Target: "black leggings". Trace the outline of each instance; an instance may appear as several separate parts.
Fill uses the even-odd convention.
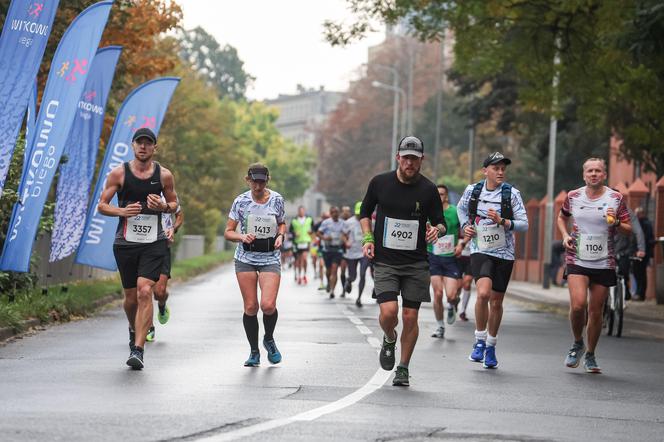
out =
[[[365,257],[358,259],[346,259],[349,272],[348,282],[351,283],[355,281],[357,277],[357,268],[358,262],[360,265],[360,274],[359,289],[358,298],[362,294],[366,281],[366,271],[369,267],[370,263],[369,259]]]

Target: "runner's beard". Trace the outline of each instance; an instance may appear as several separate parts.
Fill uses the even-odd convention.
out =
[[[400,175],[403,181],[407,183],[411,183],[416,181],[419,177],[420,167],[413,167],[413,170],[408,171],[408,172],[400,167],[399,170]]]

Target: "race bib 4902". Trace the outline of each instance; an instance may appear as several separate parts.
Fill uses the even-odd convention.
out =
[[[419,220],[402,220],[385,217],[385,224],[383,242],[383,247],[398,250],[416,250],[417,246],[418,233],[419,229]]]

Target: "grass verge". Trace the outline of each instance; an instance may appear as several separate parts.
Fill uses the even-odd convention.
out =
[[[69,320],[89,315],[99,307],[99,300],[114,294],[118,296],[121,292],[119,277],[109,279],[89,281],[80,281],[63,285],[55,285],[48,287],[48,293],[44,295],[40,287],[29,292],[17,294],[14,302],[9,302],[8,297],[2,296],[0,300],[0,327],[11,327],[20,332],[24,320],[34,318],[38,319],[43,323]],[[173,280],[186,280],[210,270],[220,264],[232,260],[234,251],[224,251],[219,253],[211,254],[180,261],[173,264],[172,274]]]

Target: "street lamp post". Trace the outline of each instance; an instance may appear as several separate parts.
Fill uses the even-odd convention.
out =
[[[390,85],[375,81],[371,82],[372,87],[387,89],[393,91],[395,95],[394,102],[392,136],[393,140],[392,147],[392,152],[390,164],[391,171],[396,168],[396,158],[398,139],[398,119],[399,99],[400,93],[404,98],[405,103],[405,91],[396,85],[398,78],[395,76],[395,85]]]

